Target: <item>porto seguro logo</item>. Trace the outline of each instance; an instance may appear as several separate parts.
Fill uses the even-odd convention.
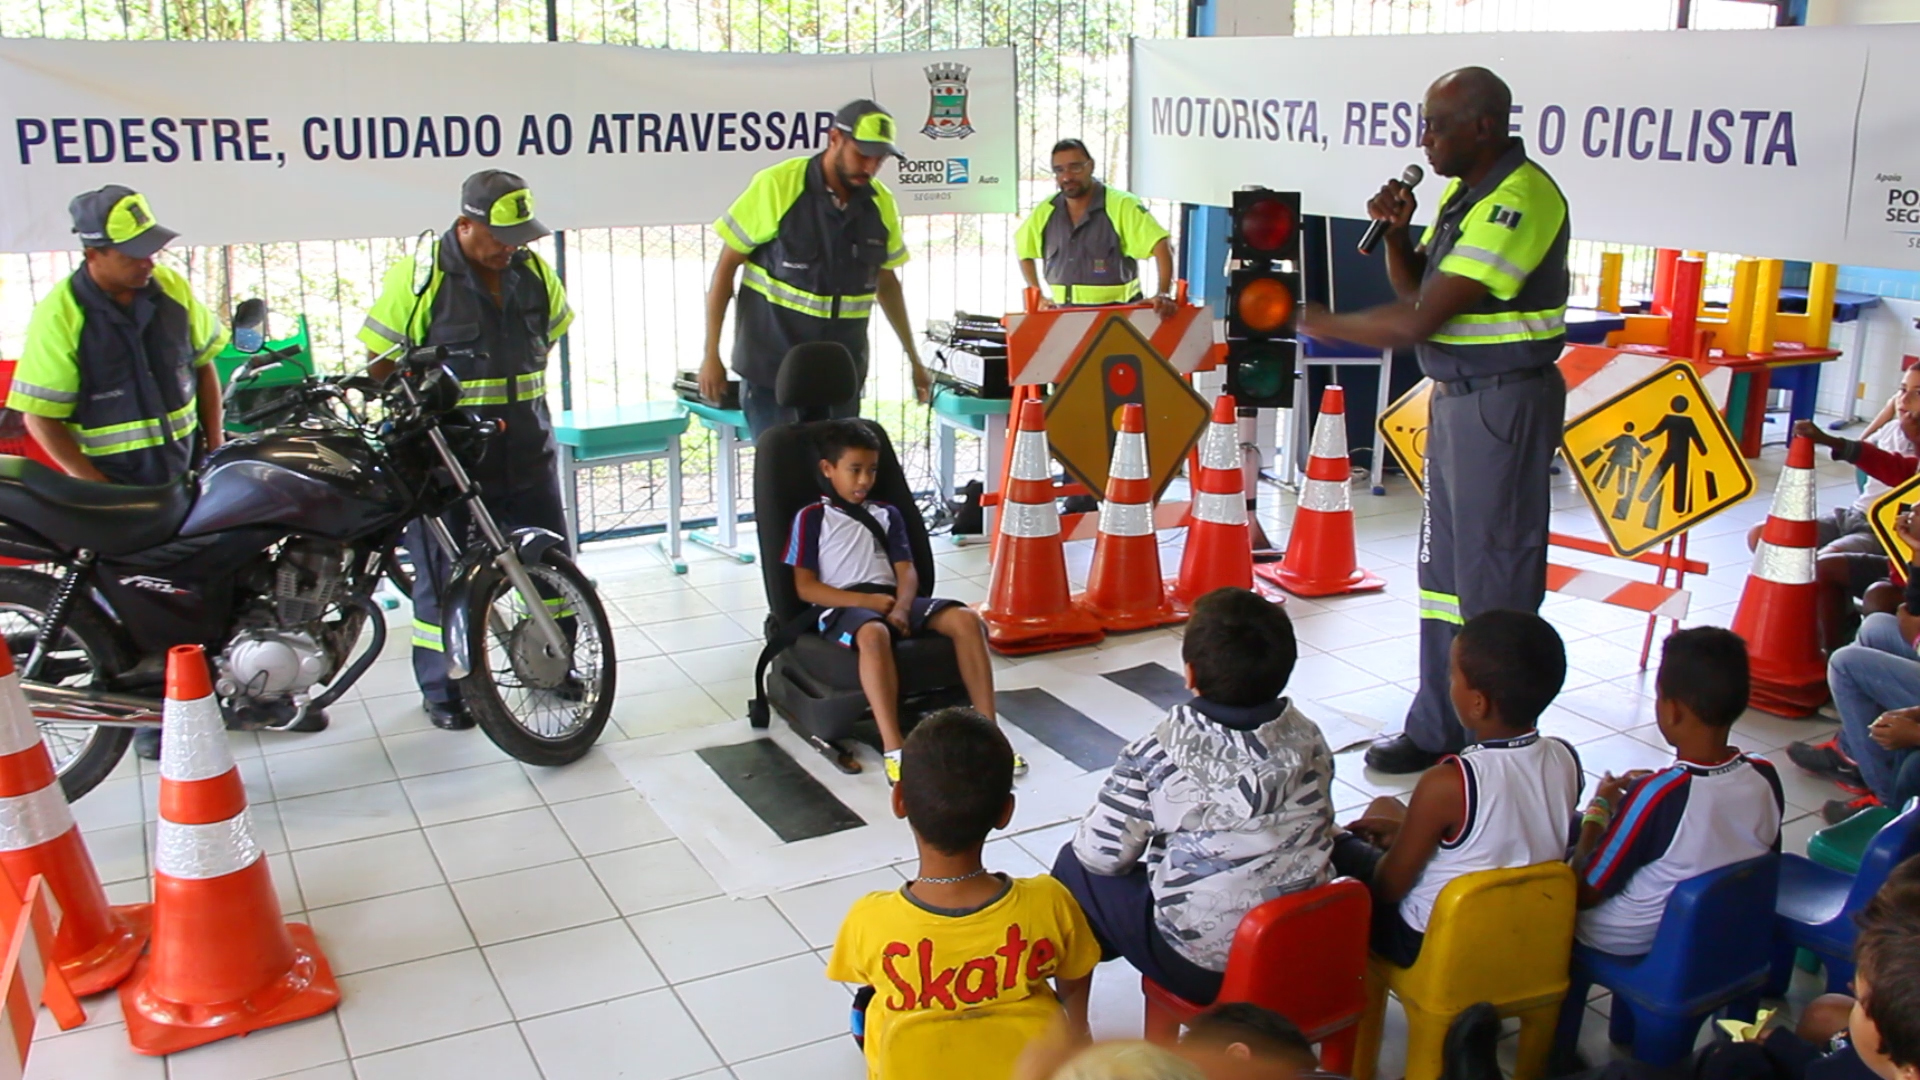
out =
[[[938,63],[925,68],[924,72],[930,84],[930,103],[928,120],[922,132],[924,136],[937,139],[952,138],[964,138],[974,133],[968,117],[968,104],[970,68],[957,63]]]
[[[969,158],[948,158],[946,162],[946,183],[955,185],[969,183]]]

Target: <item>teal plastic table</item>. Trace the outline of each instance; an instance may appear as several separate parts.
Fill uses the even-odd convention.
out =
[[[744,413],[737,409],[725,409],[699,401],[689,401],[682,399],[679,406],[716,434],[717,441],[715,485],[716,528],[712,535],[700,529],[690,533],[688,540],[744,564],[753,563],[755,556],[752,551],[740,549],[738,540],[739,498],[738,450],[753,445]]]
[[[979,397],[963,394],[944,386],[936,389],[932,404],[933,417],[936,422],[936,479],[942,499],[952,499],[955,488],[956,435],[963,432],[983,439],[984,491],[991,493],[1000,490],[1011,400]],[[957,545],[967,541],[986,542],[995,534],[998,508],[983,508],[983,532],[979,538],[952,538]]]
[[[569,543],[577,551],[579,540],[579,514],[576,484],[578,471],[598,466],[617,466],[641,461],[666,460],[668,468],[667,521],[660,548],[677,575],[688,572],[680,544],[680,516],[682,497],[682,462],[680,441],[689,421],[679,402],[648,402],[611,408],[563,411],[555,417],[554,424],[560,452],[562,492],[565,503]]]

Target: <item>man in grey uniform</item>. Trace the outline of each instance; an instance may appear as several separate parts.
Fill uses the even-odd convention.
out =
[[[1366,754],[1367,765],[1388,773],[1417,773],[1467,743],[1449,700],[1449,651],[1463,621],[1489,609],[1536,611],[1544,596],[1549,515],[1549,468],[1564,422],[1565,385],[1554,363],[1562,352],[1569,281],[1566,259],[1570,230],[1566,201],[1555,184],[1509,133],[1511,93],[1502,80],[1484,68],[1464,68],[1443,76],[1428,89],[1423,147],[1435,172],[1452,178],[1416,249],[1409,230],[1416,203],[1409,188],[1392,181],[1368,205],[1370,216],[1386,221],[1387,268],[1400,300],[1365,311],[1337,316],[1310,304],[1299,325],[1306,335],[1389,348],[1415,346],[1423,373],[1434,380],[1425,461],[1425,513],[1419,554],[1421,685],[1401,733],[1378,740]]]

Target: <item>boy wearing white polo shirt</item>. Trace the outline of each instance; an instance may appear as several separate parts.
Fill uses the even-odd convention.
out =
[[[888,783],[898,783],[902,735],[899,717],[899,681],[893,653],[893,639],[932,631],[952,639],[960,673],[974,709],[990,719],[996,718],[991,662],[980,616],[957,600],[918,596],[918,576],[902,514],[896,507],[867,498],[878,476],[880,441],[863,420],[846,419],[821,422],[815,433],[821,472],[831,487],[819,502],[802,508],[795,516],[784,561],[793,568],[797,596],[817,608],[815,629],[833,643],[858,652],[860,679],[880,733]],[[1015,775],[1025,772],[1026,762],[1015,754]]]
[[[1674,633],[1666,640],[1656,680],[1656,719],[1661,735],[1676,751],[1676,762],[1664,770],[1604,778],[1583,819],[1572,863],[1580,874],[1578,941],[1612,955],[1633,956],[1649,952],[1672,889],[1687,879],[1778,850],[1784,795],[1775,768],[1763,759],[1748,756],[1727,743],[1731,728],[1747,706],[1749,687],[1748,657],[1744,641],[1730,631],[1714,627],[1698,627]]]

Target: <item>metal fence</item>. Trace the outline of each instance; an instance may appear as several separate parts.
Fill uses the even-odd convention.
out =
[[[1106,180],[1125,187],[1129,39],[1182,35],[1187,25],[1186,0],[897,0],[876,4],[837,0],[630,0],[626,2],[479,0],[0,0],[0,37],[156,39],[533,42],[549,39],[687,50],[846,53],[1008,46],[1017,48],[1021,203],[1029,207],[1051,189],[1044,153],[1059,137],[1080,136],[1094,151]],[[582,230],[567,234],[567,283],[579,319],[569,337],[573,393],[602,404],[666,398],[675,372],[698,366],[704,331],[703,298],[719,244],[705,223],[684,226]],[[257,294],[281,314],[306,313],[322,366],[342,366],[361,351],[352,339],[384,267],[405,251],[406,238],[181,249],[173,253],[205,301],[218,308]],[[907,217],[906,238],[913,258],[901,275],[915,326],[958,310],[1001,312],[1016,300],[1020,282],[1012,252],[1013,214]],[[883,325],[876,331],[868,409],[893,431],[911,472],[923,480],[932,472],[927,410],[910,407],[904,356]],[[582,484],[583,526],[593,531],[656,525],[664,518],[663,466],[591,471]],[[31,303],[76,266],[73,252],[0,257],[0,355],[17,355]],[[696,427],[687,437],[686,515],[695,519],[713,514],[711,441]],[[234,72],[236,84],[272,73]],[[1154,209],[1171,221],[1171,206]]]
[[[1014,45],[1018,49],[1020,202],[1029,207],[1051,190],[1044,152],[1059,137],[1078,136],[1092,146],[1106,180],[1124,188],[1128,181],[1126,134],[1129,38],[1182,36],[1188,24],[1187,0],[610,0],[0,0],[0,37],[21,38],[535,42],[547,39],[694,50],[849,53]],[[665,398],[676,371],[697,367],[704,329],[702,299],[718,249],[709,227],[685,226],[583,230],[568,234],[567,284],[580,317],[570,335],[572,391],[602,405]],[[384,267],[406,251],[406,238],[179,249],[173,253],[205,301],[219,308],[257,294],[283,315],[305,313],[323,366],[342,367],[361,352],[352,338]],[[1773,25],[1777,6],[1745,0],[1296,0],[1296,33],[1303,35],[1548,30],[1610,30]],[[901,275],[914,324],[958,310],[1000,312],[1014,304],[1020,283],[1012,252],[1012,214],[908,217],[905,234],[914,258]],[[911,473],[923,481],[932,474],[927,410],[910,407],[904,360],[890,333],[876,327],[868,410],[892,430]],[[588,473],[581,492],[587,530],[655,527],[664,517],[664,475],[645,466]],[[0,257],[0,355],[17,355],[32,302],[77,265],[73,252]],[[687,440],[685,516],[697,519],[714,513],[712,443],[695,427]],[[1604,245],[1581,242],[1574,249],[1576,291],[1590,291]],[[1651,250],[1625,249],[1629,291],[1650,287]],[[236,86],[272,73],[235,71]],[[1173,206],[1153,205],[1164,222],[1177,220]]]

